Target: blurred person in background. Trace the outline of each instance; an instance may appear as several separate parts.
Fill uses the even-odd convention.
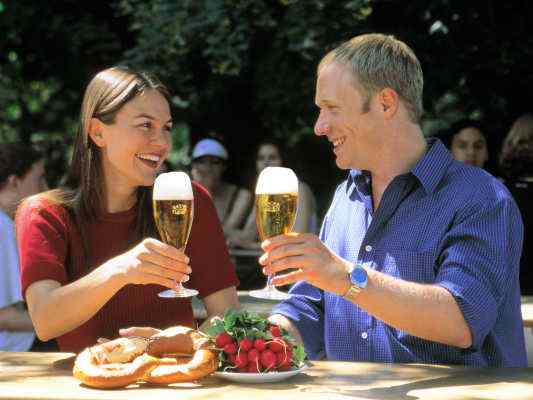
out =
[[[308,184],[299,179],[298,186],[298,194],[297,217],[292,231],[306,233],[304,232],[318,233],[317,210],[316,199]],[[285,166],[286,158],[286,152],[283,146],[279,141],[270,138],[262,141],[257,148],[255,160],[255,164],[257,175],[265,168],[271,166]],[[253,206],[243,229],[227,232],[227,243],[231,247],[260,250],[260,245],[257,228],[255,207]]]
[[[529,113],[519,117],[513,124],[504,140],[499,159],[500,172],[520,209],[524,223],[524,241],[520,271],[520,285],[522,295],[533,295],[533,181],[533,114]]]
[[[479,122],[470,120],[460,120],[452,125],[450,130],[449,147],[451,153],[454,159],[483,169],[489,157],[487,140],[484,129]]]
[[[0,271],[2,276],[0,290],[0,351],[24,351],[33,350],[40,351],[57,349],[54,342],[42,343],[35,335],[33,325],[27,311],[21,295],[20,282],[19,259],[16,243],[15,233],[13,220],[16,208],[23,199],[47,189],[44,171],[44,159],[42,154],[28,144],[16,143],[0,143]]]
[[[205,189],[193,182],[195,212],[189,240],[185,252],[162,242],[155,228],[152,201],[152,188],[159,169],[171,150],[171,133],[172,121],[168,90],[155,76],[123,67],[112,67],[97,73],[87,86],[83,99],[68,182],[72,187],[46,192],[29,198],[19,208],[15,217],[21,268],[21,286],[36,333],[42,339],[57,338],[61,351],[77,352],[96,343],[99,337],[113,338],[119,335],[146,335],[174,325],[196,327],[190,298],[182,299],[157,297],[163,288],[174,289],[178,281],[197,289],[209,316],[222,315],[227,308],[239,308],[236,288],[238,281],[226,247],[223,232],[210,197]]]
[[[229,156],[226,148],[217,140],[210,138],[206,138],[199,141],[194,147],[192,153],[192,160],[191,173],[193,180],[199,183],[207,189],[211,195],[217,211],[217,214],[225,232],[229,232],[234,229],[238,229],[242,228],[251,207],[252,201],[252,196],[249,190],[230,183],[223,180],[223,175],[226,169]]]

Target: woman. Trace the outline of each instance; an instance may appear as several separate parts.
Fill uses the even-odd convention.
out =
[[[524,225],[524,231],[523,250],[521,260],[520,277],[521,295],[533,295],[533,272],[532,267],[533,259],[532,255],[533,241],[533,213],[531,208],[533,195],[533,114],[525,114],[517,119],[513,124],[504,141],[499,161],[501,172],[504,178],[507,186],[512,194],[520,209]]]
[[[194,185],[195,218],[189,243],[184,253],[158,240],[152,215],[151,190],[158,171],[171,149],[171,117],[167,89],[152,76],[120,67],[103,70],[93,78],[86,89],[81,109],[80,124],[74,148],[70,181],[75,184],[75,189],[53,191],[28,199],[18,211],[16,222],[22,273],[22,289],[37,335],[43,340],[56,337],[61,350],[76,352],[95,343],[99,337],[115,337],[121,328],[133,325],[143,325],[163,328],[173,325],[194,325],[190,299],[164,299],[156,296],[164,287],[173,288],[176,281],[186,282],[199,291],[209,317],[223,313],[226,308],[238,306],[235,287],[238,283],[224,243],[222,231],[216,217],[216,212],[206,190],[198,185]],[[204,251],[208,243],[210,252]]]
[[[195,146],[192,153],[192,163],[191,174],[194,180],[198,182],[208,189],[213,199],[217,212],[219,218],[222,224],[224,231],[228,232],[232,230],[242,228],[251,206],[252,196],[248,190],[222,180],[228,158],[228,153],[225,147],[218,141],[210,138],[206,138],[199,141]]]
[[[308,185],[300,180],[298,187],[299,194],[298,197],[297,215],[293,231],[298,232],[317,232],[317,213],[315,196]],[[283,166],[285,158],[282,145],[275,140],[269,139],[260,143],[257,149],[256,156],[256,170],[258,175],[265,168],[269,166]],[[248,249],[260,249],[256,224],[255,207],[249,215],[243,230],[234,230],[230,232],[227,242],[230,247],[236,247]]]

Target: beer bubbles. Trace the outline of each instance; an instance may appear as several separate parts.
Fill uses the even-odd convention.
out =
[[[162,241],[183,251],[185,250],[189,238],[194,216],[194,200],[191,182],[187,174],[183,172],[170,172],[161,174],[156,178],[153,189],[153,207],[155,224]],[[175,290],[169,290],[159,293],[159,297],[189,297],[194,296],[199,293],[195,290],[184,288],[180,282],[178,282]]]
[[[298,189],[298,180],[296,175],[291,169],[282,167],[266,167],[259,175],[256,187],[255,196],[256,223],[260,239],[263,240],[275,236],[288,233],[292,230],[296,219],[297,211]],[[250,296],[269,299],[281,300],[290,296],[276,289],[271,282],[272,276],[269,275],[266,287],[260,290],[255,290],[250,292]]]

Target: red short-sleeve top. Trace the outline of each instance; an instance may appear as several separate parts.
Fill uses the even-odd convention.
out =
[[[87,263],[83,262],[83,248],[80,235],[72,217],[63,206],[51,203],[40,195],[24,203],[17,213],[16,224],[20,258],[22,294],[25,298],[27,288],[34,282],[50,279],[65,285],[79,279],[108,260],[132,248],[130,236],[135,224],[137,206],[125,212],[100,214],[95,222],[86,224],[87,247],[89,251]],[[131,326],[150,326],[163,328],[174,325],[193,326],[194,319],[190,299],[166,299],[156,296],[164,288],[158,285],[127,285],[120,290],[89,320],[77,328],[57,338],[60,350],[77,352],[88,346],[94,345],[99,337],[115,338],[120,328]],[[185,252],[189,256],[192,270],[191,279],[185,286],[198,289],[200,299],[231,286],[237,287],[239,283],[225,244],[223,232],[212,201],[206,189],[193,181],[195,214],[190,238]]]

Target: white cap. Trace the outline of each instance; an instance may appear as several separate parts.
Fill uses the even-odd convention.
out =
[[[194,159],[205,156],[214,156],[226,160],[228,159],[228,153],[225,147],[219,142],[213,139],[208,138],[200,140],[194,147],[192,154],[192,159]]]

